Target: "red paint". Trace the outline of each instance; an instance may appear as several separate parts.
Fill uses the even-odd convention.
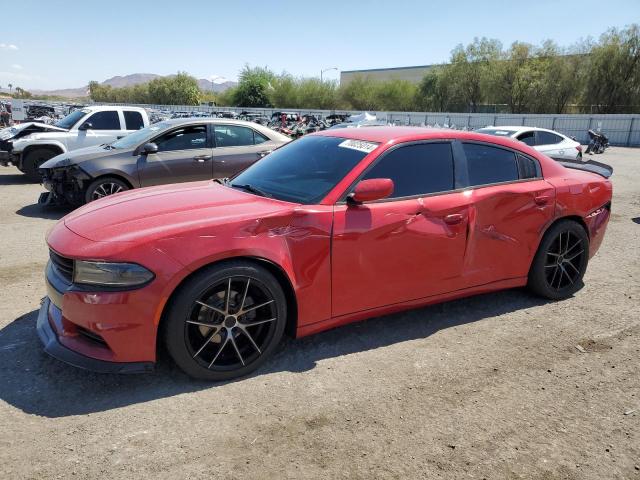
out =
[[[611,201],[612,183],[593,174],[569,170],[521,143],[509,139],[466,132],[418,128],[378,127],[367,129],[342,129],[318,134],[377,142],[381,145],[362,160],[317,206],[301,205],[260,197],[209,182],[203,182],[138,189],[91,203],[71,213],[55,226],[48,237],[49,246],[61,255],[71,258],[141,263],[156,274],[155,280],[141,289],[124,292],[76,292],[64,294],[60,311],[53,306],[49,316],[63,344],[88,356],[119,362],[156,361],[156,335],[163,310],[174,289],[191,273],[208,264],[235,257],[250,257],[271,263],[282,271],[296,292],[298,337],[370,317],[483,292],[524,285],[531,261],[544,232],[555,219],[570,216],[579,218],[586,225],[591,239],[590,254],[594,255],[601,243],[609,216],[609,210],[599,208]],[[354,181],[380,154],[393,145],[425,139],[466,139],[479,140],[519,150],[539,160],[545,179],[504,184],[410,199],[350,205],[340,201]],[[92,347],[77,334],[77,325],[101,335],[109,348]],[[388,182],[378,182],[374,190],[389,189]]]

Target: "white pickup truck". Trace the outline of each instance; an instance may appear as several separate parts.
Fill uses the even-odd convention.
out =
[[[91,146],[114,142],[114,141],[149,125],[149,117],[143,108],[107,106],[91,106],[74,111],[53,125],[31,122],[16,125],[0,130],[0,166],[14,165],[33,180],[39,180],[38,169],[40,165],[50,158],[65,152]]]

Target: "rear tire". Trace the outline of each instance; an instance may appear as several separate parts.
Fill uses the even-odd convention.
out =
[[[583,286],[582,280],[588,264],[589,248],[589,238],[583,226],[572,220],[561,220],[550,228],[545,234],[536,253],[529,273],[528,284],[529,289],[541,296],[555,300],[565,299],[571,296]]]
[[[180,287],[168,308],[163,322],[162,335],[167,351],[179,368],[192,377],[206,380],[219,381],[228,380],[249,374],[266,362],[281,341],[285,328],[287,316],[286,298],[282,288],[276,278],[261,266],[246,261],[233,261],[207,268],[197,273]]]
[[[59,154],[57,152],[47,148],[34,148],[27,151],[27,152],[23,157],[21,165],[19,168],[28,178],[36,182],[41,182],[41,177],[38,170],[43,163]]]
[[[85,203],[87,203],[113,194],[122,192],[130,189],[129,185],[120,179],[113,177],[102,177],[97,179],[89,185],[85,193]]]

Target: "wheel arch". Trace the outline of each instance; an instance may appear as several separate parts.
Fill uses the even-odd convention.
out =
[[[130,189],[136,188],[132,183],[130,179],[125,176],[120,174],[117,172],[105,171],[107,172],[102,172],[95,176],[92,176],[91,180],[86,184],[88,189],[88,185],[98,180],[109,178],[114,178],[124,182],[128,185]]]
[[[570,220],[574,221],[580,225],[584,230],[590,242],[591,239],[589,229],[586,224],[583,218],[578,215],[567,215],[560,217],[556,218],[547,225],[541,233],[538,240],[536,247],[530,259],[529,270],[530,272],[543,239],[549,230],[555,225],[561,222],[561,221]]]
[[[281,266],[270,260],[262,257],[252,256],[233,256],[211,262],[201,266],[187,275],[174,287],[162,308],[158,325],[156,339],[156,351],[160,350],[162,343],[162,330],[165,323],[165,317],[171,304],[186,282],[201,271],[212,267],[235,261],[243,261],[261,266],[271,273],[276,279],[283,289],[287,304],[287,322],[285,328],[285,335],[295,339],[298,321],[298,314],[297,301],[293,285],[289,277],[285,271]]]
[[[45,150],[49,150],[55,153],[55,156],[66,152],[66,149],[62,145],[55,143],[48,143],[44,144],[36,144],[28,145],[21,151],[20,156],[20,163],[22,167],[25,157],[32,151],[40,149]]]

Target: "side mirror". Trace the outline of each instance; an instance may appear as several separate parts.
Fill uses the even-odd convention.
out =
[[[154,143],[145,143],[142,149],[142,154],[154,154],[158,152],[158,146]]]
[[[85,131],[88,130],[93,129],[93,125],[89,122],[84,122],[81,126],[80,124],[79,130]]]
[[[394,184],[392,180],[388,178],[379,178],[377,179],[370,179],[359,182],[356,186],[353,192],[348,195],[347,200],[353,204],[360,204],[367,201],[373,201],[383,199],[388,197],[394,192]]]

